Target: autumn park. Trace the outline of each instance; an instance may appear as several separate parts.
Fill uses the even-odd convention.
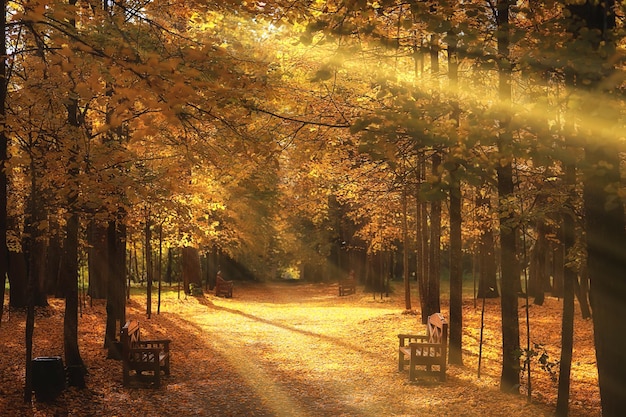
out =
[[[626,411],[626,187],[626,101],[626,6],[613,0],[510,1],[506,0],[287,0],[161,1],[1,0],[4,38],[0,52],[0,285],[0,416],[131,416],[496,416],[621,417]]]

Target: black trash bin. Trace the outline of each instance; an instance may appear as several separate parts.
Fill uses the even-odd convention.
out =
[[[61,356],[50,356],[48,357],[38,357],[33,359],[32,364],[32,375],[33,389],[35,392],[36,401],[40,402],[47,402],[52,401],[57,398],[60,393],[65,389],[65,372]]]

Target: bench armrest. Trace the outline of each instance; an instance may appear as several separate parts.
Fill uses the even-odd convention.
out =
[[[399,342],[399,346],[401,347],[406,346],[407,342],[411,343],[412,342],[422,342],[428,340],[428,336],[424,335],[408,334],[398,334]]]

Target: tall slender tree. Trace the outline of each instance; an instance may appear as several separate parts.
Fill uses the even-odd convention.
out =
[[[454,154],[458,148],[460,144],[452,144],[452,149],[450,153],[451,164],[450,173],[449,210],[450,240],[450,327],[449,342],[450,350],[448,358],[450,364],[463,365],[462,352],[462,340],[463,328],[462,299],[463,282],[462,259],[462,200],[460,162]],[[456,30],[452,29],[447,34],[446,38],[448,46],[448,73],[451,93],[456,94],[458,87],[458,41]],[[457,131],[460,124],[459,103],[454,99],[451,103],[451,118]]]
[[[81,356],[78,341],[78,318],[79,296],[78,286],[79,280],[79,231],[80,226],[79,211],[77,204],[79,193],[79,183],[78,176],[80,172],[78,158],[78,145],[81,134],[80,110],[76,92],[72,89],[68,95],[67,108],[70,143],[68,147],[69,154],[67,175],[69,188],[67,205],[68,215],[66,222],[64,248],[62,260],[62,274],[64,281],[65,295],[64,332],[64,349],[65,363],[69,371],[69,385],[81,388],[85,386],[85,379],[86,369]],[[70,27],[76,28],[76,19],[71,17],[69,23]],[[74,7],[78,0],[69,0],[70,6]]]
[[[8,271],[7,227],[7,175],[5,170],[7,158],[8,141],[6,117],[7,83],[7,23],[6,19],[7,11],[7,0],[0,0],[0,29],[2,37],[0,44],[0,283],[0,324],[2,321],[2,316],[4,307],[5,284]]]

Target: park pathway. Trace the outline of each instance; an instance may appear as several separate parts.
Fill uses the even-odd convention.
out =
[[[261,290],[239,289],[231,300],[210,295],[190,300],[191,305],[185,305],[184,315],[169,315],[168,328],[177,327],[177,333],[194,335],[193,345],[182,349],[188,363],[182,375],[174,372],[169,389],[197,394],[186,402],[191,411],[196,406],[196,415],[245,415],[298,417],[349,416],[358,417],[444,415],[457,416],[479,416],[489,409],[489,415],[511,416],[506,407],[490,403],[501,394],[494,390],[491,401],[481,402],[472,391],[478,388],[452,376],[446,384],[426,381],[420,384],[409,384],[406,375],[397,372],[396,355],[397,333],[417,328],[417,317],[402,314],[402,308],[395,299],[375,300],[367,293],[338,298],[334,290],[320,291],[319,287],[269,285]],[[534,416],[550,415],[545,410],[520,401],[517,406]]]

